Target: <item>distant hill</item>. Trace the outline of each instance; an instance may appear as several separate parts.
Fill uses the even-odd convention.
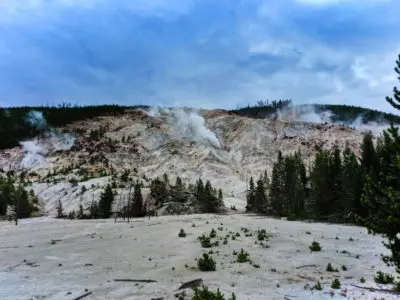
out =
[[[316,113],[323,113],[328,111],[332,113],[331,118],[332,122],[341,122],[346,124],[354,122],[357,118],[361,118],[363,123],[372,122],[400,123],[400,116],[383,112],[376,110],[356,106],[323,104],[316,104],[312,105],[301,105],[298,107],[305,106],[312,106]],[[265,102],[261,101],[256,104],[257,105],[238,108],[229,112],[242,116],[245,116],[253,118],[265,118],[274,114],[280,110],[292,106],[292,100],[279,100],[277,101]]]
[[[48,126],[55,127],[65,126],[74,122],[108,115],[115,116],[123,114],[127,109],[146,108],[149,106],[127,106],[111,105],[89,106],[73,106],[69,104],[64,104],[57,107],[22,107],[0,108],[0,149],[4,149],[18,146],[21,140],[31,138],[37,135],[42,131],[47,130]],[[400,123],[400,117],[395,115],[382,112],[366,108],[343,105],[325,105],[319,104],[313,106],[316,113],[320,113],[328,111],[334,113],[331,117],[333,122],[337,122],[350,123],[360,117],[364,123],[372,121]],[[279,110],[285,108],[292,106],[292,100],[276,100],[278,101],[264,102],[260,101],[256,105],[239,108],[234,110],[230,110],[230,113],[251,118],[265,118],[274,114]],[[42,128],[38,127],[36,123],[29,122],[29,117],[38,118],[42,117],[46,120]],[[32,111],[38,112],[31,116]]]

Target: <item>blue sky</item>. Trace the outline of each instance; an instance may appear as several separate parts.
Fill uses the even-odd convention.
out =
[[[400,50],[400,1],[395,0],[139,0],[0,0],[0,106],[58,104],[64,101],[82,104],[116,103],[120,104],[179,105],[210,108],[232,108],[261,100],[291,98],[297,103],[318,103],[351,104],[392,111],[383,98],[391,93],[397,79],[392,68]]]

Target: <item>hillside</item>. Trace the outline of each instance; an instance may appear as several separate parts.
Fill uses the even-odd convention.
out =
[[[98,199],[103,186],[114,178],[118,177],[126,170],[131,170],[132,180],[140,179],[145,184],[144,194],[148,195],[147,187],[151,178],[160,177],[166,172],[173,183],[178,174],[186,184],[193,183],[198,179],[210,180],[215,187],[223,190],[224,198],[229,208],[232,203],[243,208],[245,201],[246,184],[251,176],[257,177],[266,170],[270,171],[280,149],[284,154],[300,150],[306,161],[310,160],[318,149],[323,148],[329,149],[335,145],[342,149],[347,145],[358,154],[362,131],[342,125],[313,123],[273,118],[261,119],[239,116],[231,112],[220,110],[203,110],[198,113],[189,109],[157,109],[145,110],[138,108],[125,110],[116,114],[107,114],[84,120],[79,120],[53,130],[49,124],[35,139],[23,142],[21,146],[0,151],[0,168],[5,172],[27,170],[31,184],[27,189],[33,189],[42,202],[46,213],[54,214],[57,201],[62,201],[67,212],[78,209],[79,204],[87,205],[94,199]],[[127,185],[123,183],[118,191],[127,193],[126,189]]]

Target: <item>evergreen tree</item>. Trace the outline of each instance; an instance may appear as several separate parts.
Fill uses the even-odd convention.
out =
[[[367,132],[369,133],[364,134],[363,140],[361,146],[361,164],[363,168],[366,175],[370,175],[375,170],[376,166],[376,153],[375,148],[373,142],[373,136],[371,132]]]
[[[284,204],[285,201],[284,196],[284,163],[282,154],[279,150],[278,157],[278,161],[274,164],[272,172],[272,177],[270,185],[269,198],[270,198],[271,208],[274,214],[278,216],[283,216]]]
[[[201,209],[203,213],[215,213],[219,212],[222,208],[223,207],[223,203],[222,199],[218,198],[209,180],[206,183],[204,187],[201,179],[199,179],[196,185],[196,198]]]
[[[343,159],[342,182],[342,191],[340,207],[341,212],[344,216],[350,213],[355,213],[360,214],[362,208],[360,200],[362,191],[363,181],[363,172],[356,156],[347,146],[343,153]]]
[[[169,200],[169,192],[166,183],[158,178],[157,178],[153,180],[152,181],[150,185],[150,191],[151,195],[155,200],[157,208],[158,207],[162,206],[164,202],[168,202]]]
[[[21,187],[23,186],[19,186],[16,192],[17,203],[18,207],[17,210],[18,214],[18,218],[26,218],[30,217],[31,214],[33,209],[31,203],[30,203],[28,194],[26,190]]]
[[[79,209],[78,215],[78,219],[83,219],[84,217],[84,210],[82,204],[80,204]]]
[[[374,178],[370,175],[367,177],[362,202],[368,209],[369,213],[367,217],[360,219],[367,227],[370,233],[377,234],[381,234],[387,239],[386,246],[391,252],[391,254],[383,257],[384,261],[389,264],[393,264],[396,268],[397,272],[400,272],[400,177],[400,142],[399,129],[392,124],[390,128],[384,132],[380,150],[387,156],[388,160],[380,159],[379,164],[380,173]],[[400,94],[398,88],[394,87],[394,99],[387,96],[386,100],[396,109],[400,109]],[[394,71],[399,75],[398,79],[400,80],[400,54]]]
[[[311,206],[309,209],[312,217],[317,219],[321,217],[330,214],[330,204],[331,196],[330,198],[329,171],[329,152],[325,150],[319,150],[316,154],[315,160],[311,170],[310,179],[310,185],[311,185],[309,206]]]
[[[253,177],[250,177],[249,186],[249,188],[246,195],[247,203],[246,209],[247,211],[251,211],[255,209],[255,194],[256,192]]]
[[[219,189],[218,192],[218,200],[222,202],[223,200],[223,194],[221,189]]]
[[[264,182],[262,178],[262,176],[257,182],[257,183],[254,196],[254,206],[253,210],[258,212],[262,212],[264,209],[267,203],[267,200],[264,186]]]
[[[339,149],[336,145],[330,155],[329,160],[329,174],[330,196],[329,207],[328,209],[330,213],[338,213],[342,211],[342,204],[341,197],[343,196],[342,185],[342,165],[341,154]]]
[[[137,182],[135,185],[134,189],[133,202],[131,216],[134,217],[139,217],[143,216],[143,198],[142,196],[140,184]]]
[[[57,218],[63,218],[64,216],[63,206],[61,200],[59,200],[58,203],[56,210],[57,210]]]
[[[103,193],[101,194],[99,204],[99,210],[102,218],[108,218],[111,216],[112,212],[112,204],[114,200],[114,194],[112,189],[110,185],[108,183]]]

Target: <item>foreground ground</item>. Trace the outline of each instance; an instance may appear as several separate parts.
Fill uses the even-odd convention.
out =
[[[346,296],[340,295],[341,290],[335,290],[334,299],[396,299],[393,294],[372,292],[351,286],[355,285],[376,287],[372,275],[378,270],[391,272],[380,260],[380,254],[386,251],[379,238],[368,235],[365,229],[360,227],[286,221],[247,215],[236,214],[227,216],[210,215],[171,216],[148,219],[137,219],[130,223],[116,223],[112,220],[69,221],[44,218],[23,220],[17,227],[7,222],[0,223],[0,299],[73,299],[88,292],[93,292],[86,299],[176,299],[174,295],[181,283],[200,278],[213,290],[219,288],[227,295],[234,292],[238,299],[331,299],[330,284],[334,278],[338,278],[347,292]],[[225,237],[230,231],[241,233],[236,240],[228,239],[228,244],[224,245],[221,239],[219,247],[213,247],[217,268],[216,272],[202,272],[194,268],[197,264],[195,260],[204,252],[211,249],[202,249],[197,237],[204,233],[208,234],[213,227],[219,237]],[[251,232],[263,227],[272,236],[267,243],[269,248],[255,244],[257,234],[246,237],[241,227],[247,227]],[[232,253],[243,248],[249,252],[253,264],[259,264],[259,269],[248,263],[237,263]],[[114,279],[149,279],[157,281],[152,283],[118,282]],[[315,240],[322,245],[322,252],[310,252],[309,246]],[[330,261],[340,272],[329,273],[325,270]],[[324,288],[321,292],[309,289],[319,280]],[[188,233],[187,238],[177,238],[181,227]],[[367,280],[364,284],[359,283],[362,276]],[[347,266],[347,271],[340,270],[342,265]]]

